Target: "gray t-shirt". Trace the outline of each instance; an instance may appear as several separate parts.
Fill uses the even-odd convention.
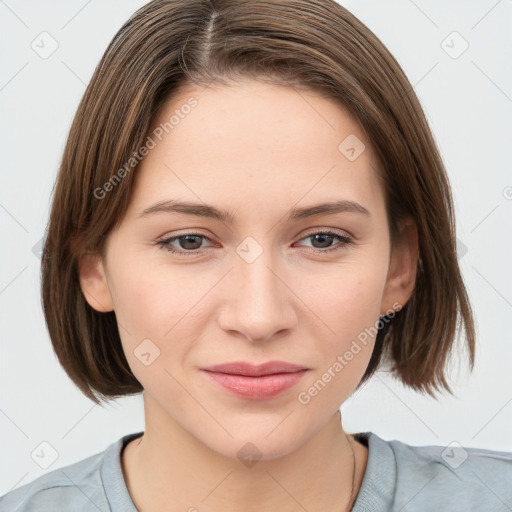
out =
[[[356,434],[357,439],[368,447],[368,461],[363,481],[353,508],[353,512],[380,512],[397,511],[408,512],[431,511],[454,512],[491,512],[512,511],[512,453],[474,448],[463,448],[455,444],[447,446],[413,446],[395,440],[387,441],[370,432]],[[62,468],[53,470],[20,487],[9,492],[0,498],[0,512],[137,512],[126,486],[122,472],[120,455],[122,447],[132,439],[141,436],[143,431],[126,435],[110,445],[104,451]]]

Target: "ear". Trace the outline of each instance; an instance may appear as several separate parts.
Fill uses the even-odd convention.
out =
[[[415,284],[419,254],[417,230],[416,225],[413,219],[409,217],[404,222],[401,228],[400,235],[398,240],[392,249],[389,268],[381,305],[381,315],[385,315],[391,309],[398,309],[392,305],[397,302],[402,307],[406,304],[412,294]]]
[[[79,280],[82,291],[87,301],[92,308],[100,312],[108,312],[114,310],[114,305],[108,285],[104,265],[100,255],[86,254],[82,256],[79,265]]]

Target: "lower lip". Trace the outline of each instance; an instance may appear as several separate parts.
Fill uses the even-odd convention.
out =
[[[297,372],[268,375],[258,377],[254,377],[238,375],[207,371],[204,371],[209,377],[225,388],[237,395],[247,399],[260,400],[268,399],[276,396],[297,384],[308,370],[302,370]]]

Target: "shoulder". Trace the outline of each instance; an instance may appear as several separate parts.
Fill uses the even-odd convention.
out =
[[[433,510],[436,506],[441,510],[460,511],[483,510],[503,511],[512,509],[512,452],[499,451],[463,446],[455,441],[445,446],[438,445],[420,446],[409,445],[397,440],[385,441],[374,434],[370,434],[370,451],[372,444],[379,454],[389,450],[390,460],[394,460],[395,472],[394,510],[405,509],[409,511]]]
[[[108,510],[101,474],[101,468],[105,452],[100,452],[77,462],[51,471],[37,478],[31,482],[17,488],[0,497],[0,512],[34,512],[56,510],[63,511]],[[65,510],[61,507],[65,505]]]

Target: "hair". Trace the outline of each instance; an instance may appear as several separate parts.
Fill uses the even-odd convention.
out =
[[[126,170],[126,164],[137,155],[160,108],[179,87],[192,83],[205,84],[243,77],[258,79],[292,87],[302,86],[335,100],[352,114],[366,134],[379,161],[378,174],[383,180],[391,243],[397,239],[402,221],[411,216],[417,227],[419,251],[415,285],[409,301],[398,311],[380,322],[372,355],[358,388],[387,360],[392,363],[391,374],[413,389],[435,396],[434,391],[451,390],[446,378],[447,357],[453,353],[455,335],[464,329],[471,371],[474,365],[475,333],[472,311],[458,265],[452,197],[446,171],[417,96],[399,64],[376,35],[346,9],[333,0],[154,0],[141,7],[121,28],[110,43],[95,70],[78,107],[68,135],[54,189],[52,205],[43,247],[41,281],[43,310],[52,345],[61,365],[80,390],[96,403],[144,391],[141,384],[132,373],[124,353],[114,312],[97,312],[84,298],[79,281],[79,263],[85,254],[103,255],[107,236],[122,221],[130,200],[137,168]],[[111,182],[107,201],[94,192]]]

